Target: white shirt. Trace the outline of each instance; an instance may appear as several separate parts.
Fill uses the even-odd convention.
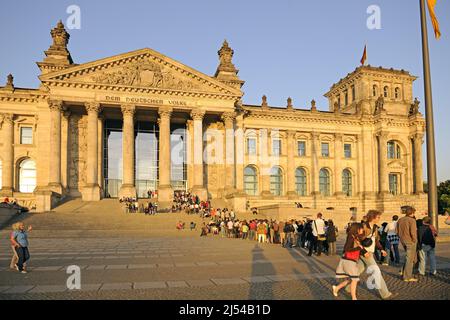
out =
[[[316,238],[319,234],[325,234],[325,229],[324,231],[325,225],[325,223],[323,219],[317,218],[319,219],[314,220],[312,224],[313,234]]]
[[[397,235],[396,229],[397,223],[397,221],[394,221],[390,222],[387,226],[386,224],[385,231],[385,233],[386,231],[388,236],[391,235]]]

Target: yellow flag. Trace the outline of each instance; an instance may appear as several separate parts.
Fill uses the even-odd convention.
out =
[[[439,23],[436,16],[435,11],[435,7],[437,0],[427,0],[428,7],[432,23],[434,30],[436,40],[437,39],[439,39],[441,35],[440,29],[439,27]]]

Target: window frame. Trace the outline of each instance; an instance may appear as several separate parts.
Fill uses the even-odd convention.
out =
[[[34,136],[33,128],[32,126],[28,126],[24,125],[19,127],[19,143],[22,145],[32,145],[34,141]],[[24,129],[29,129],[30,133],[31,133],[30,137],[25,137],[28,138],[29,138],[31,142],[30,143],[26,143],[24,140],[24,134],[23,136]]]
[[[297,155],[300,157],[305,157],[307,156],[306,147],[306,141],[304,140],[298,140],[297,143]],[[303,144],[303,154],[301,154],[300,149],[301,151],[300,144]]]
[[[351,159],[352,157],[352,144],[350,143],[344,143],[343,150],[344,148],[344,158],[347,159]],[[350,150],[349,148],[349,156],[347,156],[347,153],[346,146],[349,146]]]
[[[246,141],[247,145],[246,151],[247,153],[247,155],[256,155],[257,153],[257,141],[256,137],[247,137]],[[253,143],[254,141],[254,152],[250,152],[250,139]]]
[[[330,156],[330,143],[328,142],[321,142],[321,157],[325,158],[329,158]],[[327,147],[327,154],[324,154],[324,148],[322,148],[326,145]]]

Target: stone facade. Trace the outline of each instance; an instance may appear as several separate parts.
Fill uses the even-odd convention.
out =
[[[81,197],[87,201],[97,201],[105,196],[104,163],[105,142],[104,127],[106,119],[122,120],[122,183],[117,196],[136,196],[135,173],[135,127],[137,121],[158,123],[158,200],[163,204],[169,204],[174,193],[171,178],[171,124],[182,125],[186,130],[186,188],[204,198],[223,199],[238,211],[254,206],[301,203],[303,207],[340,212],[356,211],[361,212],[374,208],[386,211],[398,212],[401,205],[414,205],[420,210],[426,210],[426,199],[422,185],[422,151],[424,120],[419,111],[419,102],[413,99],[412,84],[416,78],[405,71],[361,66],[334,85],[325,95],[329,101],[329,111],[319,111],[314,100],[309,108],[297,108],[290,97],[285,108],[270,106],[266,95],[259,106],[241,103],[243,83],[232,61],[234,52],[225,41],[218,53],[220,61],[215,76],[208,76],[148,48],[82,64],[75,64],[67,48],[69,36],[61,22],[51,32],[53,43],[45,53],[45,60],[39,63],[41,86],[37,89],[15,88],[11,74],[0,91],[0,115],[2,194],[35,204],[37,211],[49,210],[65,197]]]

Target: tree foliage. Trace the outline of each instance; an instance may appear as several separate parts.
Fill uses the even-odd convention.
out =
[[[444,214],[445,212],[449,212],[450,214],[450,180],[446,180],[448,181],[441,182],[438,186],[438,205],[439,209],[438,209],[440,214]]]

